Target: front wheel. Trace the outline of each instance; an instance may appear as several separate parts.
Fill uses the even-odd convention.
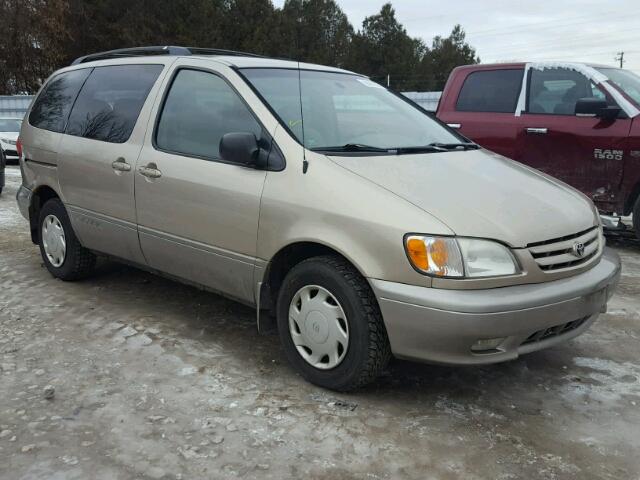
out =
[[[285,353],[291,364],[310,382],[325,388],[341,391],[348,391],[364,385],[375,379],[386,366],[391,356],[387,335],[377,302],[367,282],[350,263],[338,256],[321,256],[306,260],[295,266],[287,275],[279,292],[277,308],[278,329]]]
[[[75,280],[86,276],[93,270],[96,260],[96,256],[80,244],[73,230],[65,208],[60,199],[54,198],[47,201],[40,211],[39,220],[39,244],[42,257],[46,267],[53,276],[66,281]]]

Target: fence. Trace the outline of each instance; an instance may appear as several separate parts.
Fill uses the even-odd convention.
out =
[[[426,110],[434,112],[437,110],[438,103],[441,96],[442,92],[402,92],[406,97],[417,103],[421,106]]]
[[[27,111],[34,96],[28,95],[23,95],[21,96],[0,96],[0,118],[17,118],[22,119]]]

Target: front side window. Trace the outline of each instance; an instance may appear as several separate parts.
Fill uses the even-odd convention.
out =
[[[127,141],[135,125],[142,107],[151,89],[163,68],[163,65],[119,65],[95,68],[85,83],[76,101],[70,116],[66,133],[71,135],[113,143],[123,143]]]
[[[522,87],[523,69],[502,69],[496,70],[477,71],[469,74],[465,80],[457,100],[456,111],[472,112],[515,113],[517,102]]]
[[[528,104],[527,112],[539,114],[574,115],[576,103],[581,98],[595,98],[606,100],[604,93],[589,79],[581,73],[567,68],[546,68],[544,69],[531,69],[527,104]]]
[[[627,70],[612,68],[600,68],[596,69],[608,77],[610,82],[612,82],[637,104],[636,105],[640,106],[640,76],[637,75]]]
[[[235,132],[251,132],[260,140],[262,128],[243,101],[224,79],[214,74],[197,70],[183,69],[175,77],[165,100],[156,131],[155,143],[158,148],[169,152],[210,159],[219,159],[219,143],[224,134]]]
[[[246,68],[241,72],[299,142],[309,149],[321,150],[349,145],[358,145],[384,149],[424,146],[434,143],[454,143],[462,140],[425,113],[372,81],[358,75],[318,71],[285,69],[258,69]]]
[[[70,111],[79,91],[92,69],[80,69],[59,74],[52,78],[44,88],[34,103],[29,116],[29,123],[35,127],[59,133],[64,132],[66,126]]]

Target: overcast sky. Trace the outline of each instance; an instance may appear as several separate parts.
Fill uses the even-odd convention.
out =
[[[484,63],[515,60],[550,60],[595,62],[610,65],[618,65],[614,60],[618,51],[625,51],[625,67],[640,74],[640,0],[531,0],[527,1],[509,0],[450,0],[446,2],[425,0],[396,0],[391,2],[395,8],[397,17],[407,30],[410,35],[423,38],[429,46],[434,35],[447,36],[456,23],[460,23],[467,32],[467,40],[473,46]],[[360,29],[363,18],[379,11],[385,0],[337,0],[356,29]],[[281,7],[285,0],[274,0],[276,6]]]

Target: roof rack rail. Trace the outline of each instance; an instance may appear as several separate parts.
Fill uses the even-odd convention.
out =
[[[180,56],[202,55],[211,56],[232,56],[263,57],[260,55],[244,52],[222,49],[194,47],[172,46],[148,46],[144,47],[138,47],[119,49],[91,54],[75,59],[71,65],[75,65],[92,61],[116,58],[159,55]]]

